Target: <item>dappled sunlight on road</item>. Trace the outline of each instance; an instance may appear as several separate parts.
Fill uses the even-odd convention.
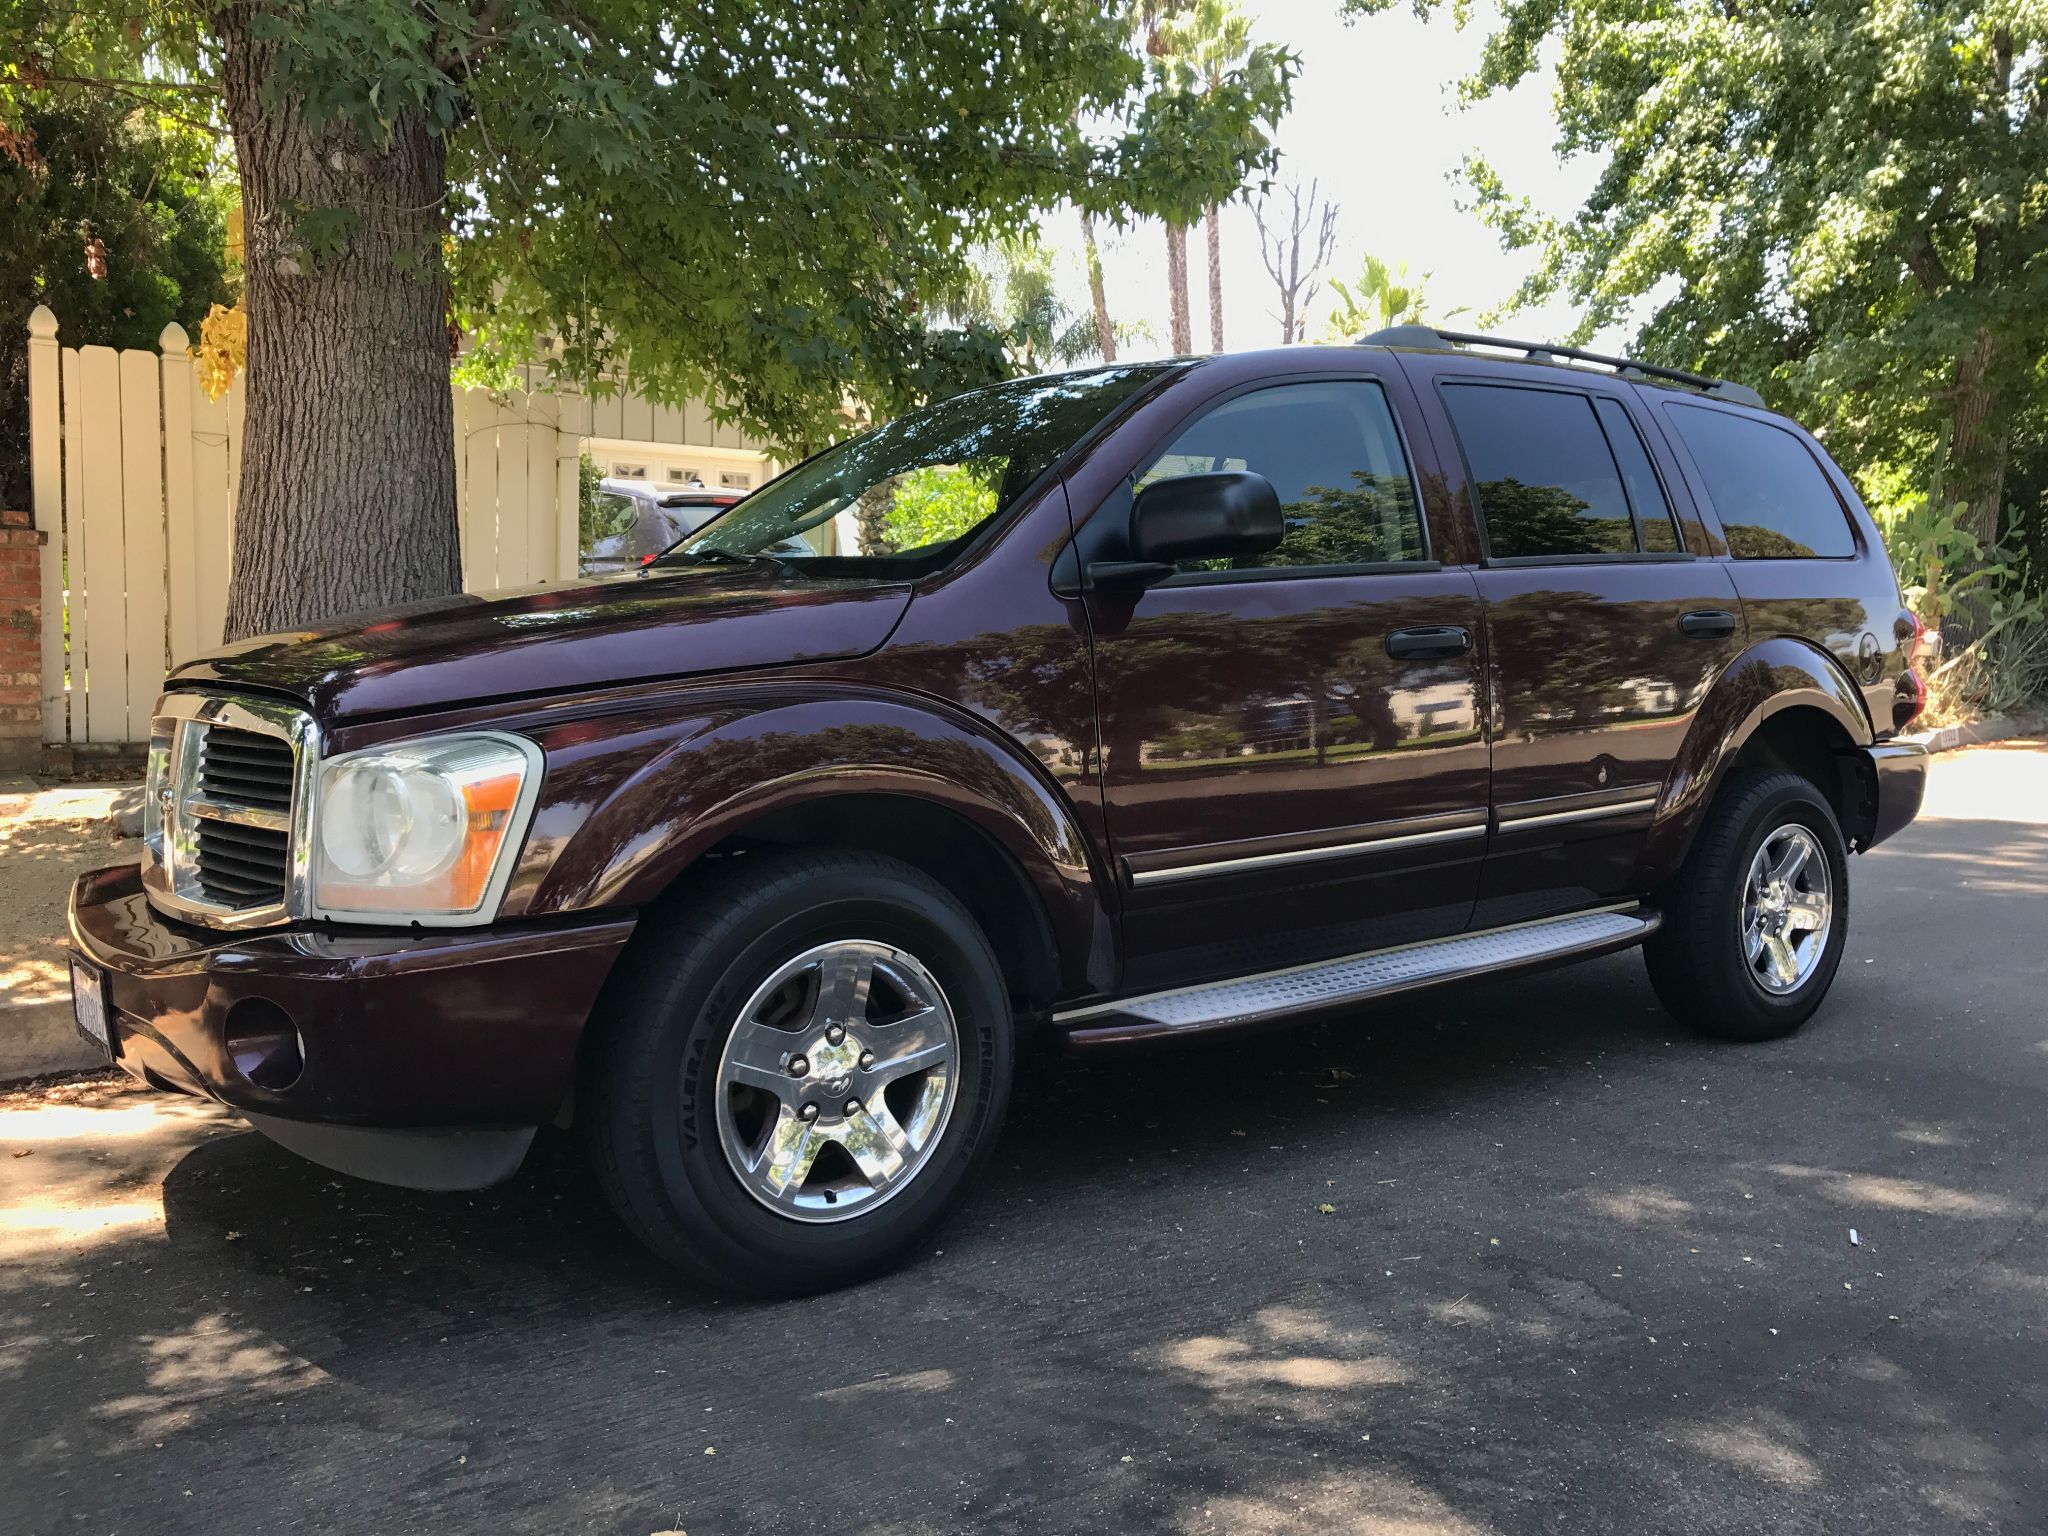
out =
[[[822,1389],[812,1394],[816,1400],[824,1402],[844,1402],[879,1399],[902,1393],[944,1393],[955,1386],[955,1373],[945,1369],[933,1369],[897,1374],[880,1373],[869,1379],[842,1386]]]
[[[234,1326],[225,1315],[214,1312],[172,1333],[139,1337],[143,1382],[140,1390],[105,1401],[97,1411],[100,1417],[119,1424],[135,1441],[152,1441],[194,1424],[209,1406],[226,1399],[257,1397],[274,1404],[288,1394],[304,1391],[332,1381],[328,1373],[286,1352],[257,1332]]]
[[[217,1124],[229,1119],[225,1110],[208,1100],[108,1085],[114,1092],[97,1095],[93,1102],[57,1102],[29,1103],[17,1108],[0,1104],[0,1141],[20,1145],[62,1141],[105,1142],[135,1137],[161,1136],[187,1124]]]
[[[2011,1218],[2022,1210],[2015,1202],[2000,1195],[1974,1193],[1919,1180],[1789,1164],[1775,1164],[1768,1170],[1782,1177],[1808,1182],[1824,1197],[1840,1205],[1875,1210],[1906,1211],[1980,1219]]]
[[[1677,1442],[1736,1469],[1796,1489],[1812,1489],[1822,1482],[1821,1470],[1812,1457],[1791,1443],[1800,1438],[1799,1430],[1784,1414],[1763,1409],[1738,1421],[1675,1426],[1671,1434]]]
[[[1250,1536],[1309,1533],[1315,1536],[1491,1536],[1496,1527],[1463,1517],[1441,1496],[1396,1471],[1361,1468],[1313,1475],[1266,1494],[1237,1494],[1208,1501],[1200,1510],[1182,1516],[1178,1529],[1191,1533],[1246,1533]]]
[[[218,1106],[206,1101],[151,1092],[125,1080],[90,1079],[47,1089],[0,1094],[0,1248],[0,1293],[22,1289],[33,1281],[37,1264],[72,1264],[107,1246],[164,1236],[162,1176],[198,1142],[240,1129]]]
[[[0,1211],[0,1245],[6,1245],[8,1238],[22,1234],[41,1237],[54,1246],[73,1246],[114,1229],[145,1225],[161,1227],[164,1211],[159,1197],[83,1206],[62,1201],[29,1197],[12,1202]],[[9,1257],[27,1256],[28,1250],[17,1250],[8,1245],[0,1248]]]
[[[1635,1186],[1611,1191],[1594,1191],[1588,1201],[1596,1211],[1615,1220],[1635,1225],[1677,1225],[1696,1215],[1696,1209],[1692,1203],[1665,1189],[1643,1186]]]
[[[1409,1380],[1408,1370],[1384,1356],[1355,1359],[1341,1359],[1306,1354],[1284,1355],[1261,1351],[1240,1338],[1199,1337],[1168,1347],[1162,1355],[1167,1364],[1188,1374],[1219,1396],[1269,1386],[1320,1392],[1390,1385]]]

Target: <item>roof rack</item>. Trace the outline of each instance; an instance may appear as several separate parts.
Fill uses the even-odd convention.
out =
[[[1523,353],[1531,361],[1569,359],[1609,367],[1622,374],[1682,383],[1726,401],[1764,409],[1766,403],[1757,391],[1742,384],[1656,364],[1560,344],[1527,342],[1475,333],[1448,331],[1417,324],[1405,324],[1382,329],[1358,338],[1358,344],[1437,351],[1458,350],[1466,346],[1482,346]]]

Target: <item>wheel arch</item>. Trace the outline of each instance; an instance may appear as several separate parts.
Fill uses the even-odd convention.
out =
[[[693,882],[716,867],[758,849],[776,847],[859,850],[881,854],[917,868],[947,888],[973,916],[995,952],[1016,1003],[1025,1012],[1047,1009],[1062,988],[1063,960],[1045,902],[1016,853],[959,808],[893,787],[867,785],[789,801],[739,824],[680,870],[654,900],[657,905],[688,900]]]
[[[1876,734],[1860,691],[1836,657],[1809,641],[1779,635],[1749,646],[1720,676],[1700,708],[1663,786],[1655,825],[1645,847],[1640,878],[1645,889],[1661,884],[1682,865],[1706,810],[1730,771],[1740,766],[1781,766],[1811,780],[1826,795],[1853,849],[1867,840],[1876,808],[1874,774],[1862,748],[1872,745]]]
[[[981,922],[1022,1005],[1042,1008],[1063,991],[1103,983],[1113,962],[1110,921],[1092,851],[1064,794],[1037,763],[971,716],[892,698],[849,694],[701,714],[694,724],[613,784],[561,839],[524,909],[527,914],[614,907],[635,908],[686,899],[693,879],[708,868],[762,846],[842,847],[883,853],[919,868],[948,887]]]

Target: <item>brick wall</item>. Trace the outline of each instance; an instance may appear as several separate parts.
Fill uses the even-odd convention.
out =
[[[27,512],[0,510],[0,770],[17,770],[36,766],[41,758],[40,558],[41,538]]]

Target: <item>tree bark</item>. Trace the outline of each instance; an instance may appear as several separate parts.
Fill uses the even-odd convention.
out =
[[[2001,531],[2008,439],[2004,431],[1992,426],[1997,401],[1990,375],[1998,359],[1997,337],[1981,330],[1972,349],[1956,366],[1949,444],[1947,499],[1967,507],[1961,523],[1981,544],[1984,564],[1992,562]],[[1989,619],[1988,592],[1982,584],[1963,594],[1944,621],[1944,649],[1953,654],[1981,634]]]
[[[1101,261],[1095,235],[1092,216],[1083,209],[1079,215],[1083,235],[1085,256],[1099,350],[1104,362],[1113,364],[1117,359],[1116,338],[1108,307]]]
[[[893,504],[897,481],[893,477],[868,488],[855,500],[854,517],[859,554],[866,556],[894,554],[896,546],[887,529],[887,518]]]
[[[1193,352],[1188,275],[1187,226],[1170,222],[1166,226],[1171,314],[1171,349],[1174,355],[1185,356]]]
[[[1221,274],[1220,213],[1218,206],[1212,202],[1205,209],[1204,220],[1205,224],[1211,351],[1219,354],[1225,351],[1222,278]]]
[[[1979,333],[1974,348],[1957,363],[1948,456],[1951,476],[1950,499],[1968,504],[1967,526],[1989,552],[1997,543],[2000,531],[2007,445],[2002,434],[1991,429],[1995,400],[1989,376],[1997,360],[1997,338],[1987,330]]]
[[[440,252],[446,226],[446,148],[417,112],[398,116],[387,148],[368,144],[343,124],[309,127],[297,98],[263,101],[277,46],[251,36],[256,6],[237,0],[215,11],[213,24],[223,49],[222,86],[239,162],[245,211],[246,409],[226,632],[230,640],[352,612],[455,592],[460,585],[446,281]]]

